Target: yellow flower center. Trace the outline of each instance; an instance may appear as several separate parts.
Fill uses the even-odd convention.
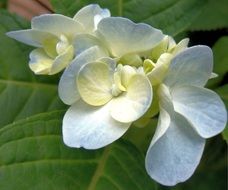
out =
[[[63,53],[64,53],[64,52],[70,45],[69,41],[66,36],[62,34],[59,38],[55,37],[48,39],[44,40],[43,43],[43,47],[48,56],[51,56],[49,57],[54,58]]]
[[[59,42],[56,44],[56,51],[59,55],[63,53],[70,45],[68,40],[66,36],[62,35],[61,34]]]
[[[114,74],[114,82],[112,86],[112,94],[113,96],[117,96],[121,94],[124,91],[126,91],[126,89],[122,84],[122,80],[121,82],[122,75],[121,77],[123,70],[123,65],[119,64],[117,67],[116,72]]]

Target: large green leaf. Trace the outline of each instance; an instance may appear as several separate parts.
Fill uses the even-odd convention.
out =
[[[0,11],[0,39],[1,43],[0,54],[0,113],[1,117],[0,122],[0,127],[10,123],[18,119],[24,118],[32,115],[38,113],[44,112],[50,110],[57,109],[61,109],[65,108],[65,107],[58,98],[57,89],[57,77],[38,77],[33,74],[29,69],[27,62],[28,62],[29,52],[31,48],[15,41],[7,37],[5,34],[7,31],[16,30],[28,27],[28,23],[23,20],[4,11]]]
[[[152,181],[146,173],[144,166],[144,156],[132,145],[124,141],[120,141],[113,144],[102,149],[89,151],[82,149],[75,149],[66,147],[62,141],[61,130],[62,112],[53,112],[51,113],[41,114],[18,122],[7,126],[0,129],[0,189],[5,190],[15,189],[20,190],[28,190],[32,189],[39,190],[73,190],[77,189],[86,190],[124,190],[128,189],[133,190],[152,190],[156,188],[156,184]]]
[[[227,108],[228,108],[228,84],[227,84],[225,85],[224,85],[216,89],[216,91],[220,96],[223,100]]]
[[[216,91],[220,96],[223,100],[226,106],[227,109],[228,107],[228,84],[225,85],[220,87],[216,89]],[[226,125],[226,127],[222,134],[224,139],[225,139],[228,144],[228,125]]]
[[[227,52],[228,46],[228,36],[223,36],[225,37],[222,37],[217,41],[213,47],[214,59],[214,72],[219,76],[211,80],[210,81],[208,85],[208,86],[212,87],[216,87],[218,85],[223,81],[224,77],[228,72],[228,56]]]
[[[192,24],[190,28],[190,30],[194,31],[199,30],[212,30],[216,29],[227,28],[228,26],[228,19],[227,21],[228,15],[228,1],[226,0],[209,0],[209,2],[205,7],[201,13],[197,18]]]
[[[205,4],[207,0],[160,0],[117,0],[76,0],[51,0],[51,1],[56,12],[64,14],[69,16],[73,16],[79,9],[88,4],[97,3],[103,7],[109,8],[113,16],[123,16],[131,19],[136,22],[145,22],[163,30],[167,34],[175,35],[185,30],[198,15]]]
[[[148,148],[151,142],[153,136],[156,129],[156,128],[158,121],[156,118],[152,118],[149,123],[144,127],[136,127],[133,122],[133,124],[127,132],[123,137],[123,139],[124,139],[131,142],[135,145],[145,154],[146,154]]]
[[[226,128],[224,130],[222,134],[224,139],[228,145],[228,126],[226,124]]]

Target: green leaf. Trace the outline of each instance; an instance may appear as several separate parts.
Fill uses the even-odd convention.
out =
[[[136,22],[144,22],[161,29],[166,33],[172,35],[176,35],[181,32],[184,31],[199,14],[201,10],[207,1],[208,0],[189,0],[185,1],[181,0],[152,0],[148,1],[140,0],[111,0],[107,1],[101,0],[77,0],[79,1],[71,0],[60,1],[58,0],[51,0],[51,1],[56,12],[61,13],[65,15],[72,16],[81,8],[86,5],[93,3],[98,3],[102,7],[110,9],[113,16],[123,16],[131,19]]]
[[[215,72],[219,76],[215,78],[210,80],[208,86],[210,87],[214,87],[219,85],[223,79],[224,77],[228,72],[228,56],[227,52],[228,46],[228,36],[224,36],[219,39],[213,47],[214,59],[214,68],[213,72]]]
[[[228,145],[228,125],[226,125],[226,127],[222,133],[223,138],[226,142]]]
[[[0,8],[5,8],[7,4],[7,0],[0,0]]]
[[[228,109],[228,84],[225,85],[220,87],[215,90],[220,96],[223,100],[225,104],[225,105]]]
[[[146,153],[151,141],[153,136],[156,129],[157,124],[158,120],[156,119],[151,119],[149,123],[144,127],[136,127],[133,122],[133,124],[127,132],[122,138],[133,143],[139,149],[145,154]]]
[[[58,97],[57,86],[58,77],[43,77],[35,76],[29,68],[28,65],[29,52],[31,51],[31,48],[15,41],[7,37],[5,34],[7,31],[16,30],[28,27],[28,23],[23,20],[4,11],[0,11],[0,39],[1,43],[0,54],[0,110],[1,117],[0,122],[0,127],[22,118],[25,118],[34,114],[57,109],[61,109],[65,108],[65,107]]]
[[[205,7],[202,12],[192,24],[190,28],[190,30],[194,31],[201,30],[213,30],[217,29],[226,28],[228,27],[228,19],[227,21],[228,15],[228,4],[227,0],[216,0],[218,1],[213,0],[209,0],[208,4]]]
[[[223,100],[225,104],[226,108],[228,108],[228,84],[225,85],[216,89],[216,91],[220,96]],[[224,139],[228,144],[228,125],[226,125],[226,127],[222,134]]]
[[[59,190],[73,190],[77,189],[100,190],[124,190],[128,189],[133,190],[152,190],[156,188],[156,185],[148,176],[144,167],[144,156],[134,146],[127,142],[123,141],[119,141],[105,148],[97,150],[93,150],[75,149],[67,147],[62,143],[61,127],[63,112],[53,112],[37,115],[32,117],[7,126],[0,129],[0,189],[14,189],[27,190],[31,189],[42,190],[48,190],[52,189]]]

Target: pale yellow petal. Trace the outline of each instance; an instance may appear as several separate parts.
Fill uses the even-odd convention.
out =
[[[59,55],[57,53],[56,50],[56,45],[58,42],[58,38],[56,37],[51,37],[53,38],[48,38],[43,40],[42,44],[45,51],[50,57],[54,58]]]
[[[124,92],[117,97],[112,99],[111,113],[112,117],[118,121],[126,123],[135,121],[141,117],[147,110],[149,107],[151,103],[153,94],[152,93],[152,88],[148,79],[143,75],[139,74],[135,74],[131,79],[127,87],[127,92]]]
[[[120,60],[119,62],[124,65],[128,65],[137,67],[142,66],[143,62],[139,55],[135,54],[129,54],[124,56],[120,59]]]
[[[66,50],[65,52],[58,56],[56,58],[54,61],[50,71],[49,75],[52,75],[57,73],[61,71],[65,68],[70,64],[70,62],[73,58],[74,53],[73,46],[69,46]]]
[[[170,63],[171,60],[173,56],[172,55],[168,53],[163,53],[165,54],[162,54],[158,60],[157,64],[156,62],[155,68],[152,71],[147,74],[148,77],[152,85],[156,85],[160,84],[163,80],[164,79],[169,67]]]
[[[114,83],[119,90],[122,91],[126,91],[126,89],[122,84],[121,77],[121,73],[119,72],[115,72],[114,75]]]
[[[124,87],[127,88],[128,85],[131,79],[136,73],[136,69],[130,66],[126,65],[124,66],[123,67],[121,71],[121,82]]]
[[[173,56],[174,56],[187,48],[189,42],[189,38],[184,38],[186,39],[181,40],[176,46],[169,51],[169,52],[173,54]]]
[[[165,53],[167,51],[169,43],[169,37],[167,36],[165,36],[163,40],[156,46],[152,49],[151,55],[150,58],[155,62],[157,61],[161,54]]]
[[[53,63],[53,59],[52,59],[41,49],[40,48],[33,50],[30,54],[30,58],[29,65],[30,69],[36,74],[48,74]]]
[[[107,102],[111,100],[112,96],[111,91],[112,85],[113,79],[112,81],[113,73],[114,71],[110,70],[108,64],[101,62],[94,62],[86,64],[81,70],[80,70],[78,75],[77,80],[78,89],[82,99],[87,103],[91,105],[98,106],[106,104]]]

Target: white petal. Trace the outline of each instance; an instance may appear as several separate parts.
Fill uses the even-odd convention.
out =
[[[47,32],[38,30],[30,29],[26,29],[28,30],[23,30],[8,32],[7,35],[8,36],[16,40],[26,44],[29,45],[37,47],[41,47],[43,46],[43,42],[47,41],[45,40],[56,38],[56,36]]]
[[[52,75],[57,73],[61,71],[69,65],[73,58],[74,54],[73,46],[69,46],[65,51],[65,52],[56,57],[56,59],[54,61],[49,74]]]
[[[180,182],[186,181],[192,175],[199,163],[202,155],[205,143],[205,140],[198,135],[191,127],[189,123],[181,116],[177,113],[174,119],[173,117],[167,131],[163,136],[154,143],[152,143],[147,152],[146,159],[146,169],[148,173],[153,179],[162,184],[167,186],[171,186],[175,185]]]
[[[77,21],[82,24],[88,33],[91,33],[96,29],[97,25],[102,18],[109,17],[110,15],[110,13],[108,9],[101,9],[99,5],[95,4],[91,4],[91,5],[86,6],[79,10],[76,15],[75,15],[73,19]]]
[[[83,26],[79,23],[71,18],[58,14],[46,14],[32,18],[31,25],[32,29],[35,29],[44,31],[60,36],[60,35],[64,35],[68,37],[71,37],[83,32]]]
[[[167,130],[170,125],[171,119],[176,113],[175,113],[173,105],[172,98],[169,90],[168,87],[163,84],[161,84],[158,88],[157,93],[159,101],[159,115],[158,124],[154,135],[150,146],[152,146],[159,138],[163,136],[163,135]]]
[[[212,52],[210,48],[206,46],[194,46],[192,47],[187,49],[177,55],[171,62],[170,66],[169,71],[166,76],[165,83],[165,84],[169,86],[180,85],[189,85],[200,86],[204,86],[210,77],[211,73],[212,73],[213,63],[213,57]]]
[[[73,41],[73,45],[75,50],[75,54],[76,56],[83,52],[85,50],[89,48],[94,46],[98,46],[98,47],[103,49],[105,51],[106,48],[103,45],[99,39],[91,35],[87,34],[80,34],[76,36]],[[108,55],[108,52],[107,53]]]
[[[113,78],[114,70],[110,69],[108,64],[101,62],[92,62],[87,64],[81,68],[78,74],[77,80],[77,84],[78,90],[82,99],[87,103],[94,106],[98,106],[106,104],[106,103],[112,99],[112,90]]]
[[[223,131],[226,125],[227,119],[227,114],[226,109],[224,104],[218,95],[214,92],[208,89],[198,87],[190,86],[183,86],[172,89],[172,93],[173,101],[175,111],[179,112],[182,115],[189,120],[189,121],[200,135],[205,138],[208,138],[214,136]]]
[[[32,71],[36,74],[48,74],[50,71],[50,67],[51,69],[54,60],[49,57],[44,50],[43,50],[39,48],[32,51],[29,56],[30,57],[29,66]]]
[[[161,31],[154,28],[146,24],[140,23],[141,24],[136,24],[129,20],[129,19],[118,17],[110,17],[102,19],[98,25],[97,35],[107,43],[107,45],[110,49],[112,55],[116,57],[120,57],[123,55],[130,53],[136,53],[145,51],[152,48],[158,44],[163,38],[164,36]]]
[[[68,146],[77,148],[82,147],[88,149],[97,149],[105,146],[120,138],[127,130],[130,126],[130,123],[121,123],[111,118],[109,110],[111,108],[109,103],[101,107],[97,107],[91,106],[87,104],[80,100],[69,108],[64,117],[63,122],[63,137],[64,143]]]
[[[110,17],[110,11],[108,9],[104,9],[106,10],[104,11],[100,14],[98,14],[94,16],[94,27],[93,31],[97,30],[97,27],[99,23],[103,18]]]
[[[66,104],[70,105],[77,101],[80,97],[79,93],[77,89],[76,79],[79,71],[82,66],[87,63],[90,62],[96,61],[98,59],[106,56],[105,52],[104,52],[99,48],[96,46],[94,46],[85,51],[76,57],[73,61],[66,69],[61,77],[58,89],[59,95],[62,101]]]
[[[170,92],[170,90],[166,85],[162,84],[160,85],[159,85],[157,93],[158,94],[159,102],[159,106],[164,109],[172,116],[174,111],[174,109],[172,99]]]
[[[130,80],[130,81],[127,87],[127,92],[124,92],[117,97],[112,99],[111,104],[111,113],[112,117],[118,121],[127,123],[128,122],[132,122],[138,119],[147,111],[150,106],[152,99],[153,94],[152,93],[152,88],[148,79],[143,75],[139,74],[135,74]]]
[[[169,114],[166,110],[161,107],[160,106],[159,112],[160,110],[159,115],[159,117],[157,127],[154,135],[150,146],[151,146],[159,139],[164,135],[170,125],[171,119]]]

